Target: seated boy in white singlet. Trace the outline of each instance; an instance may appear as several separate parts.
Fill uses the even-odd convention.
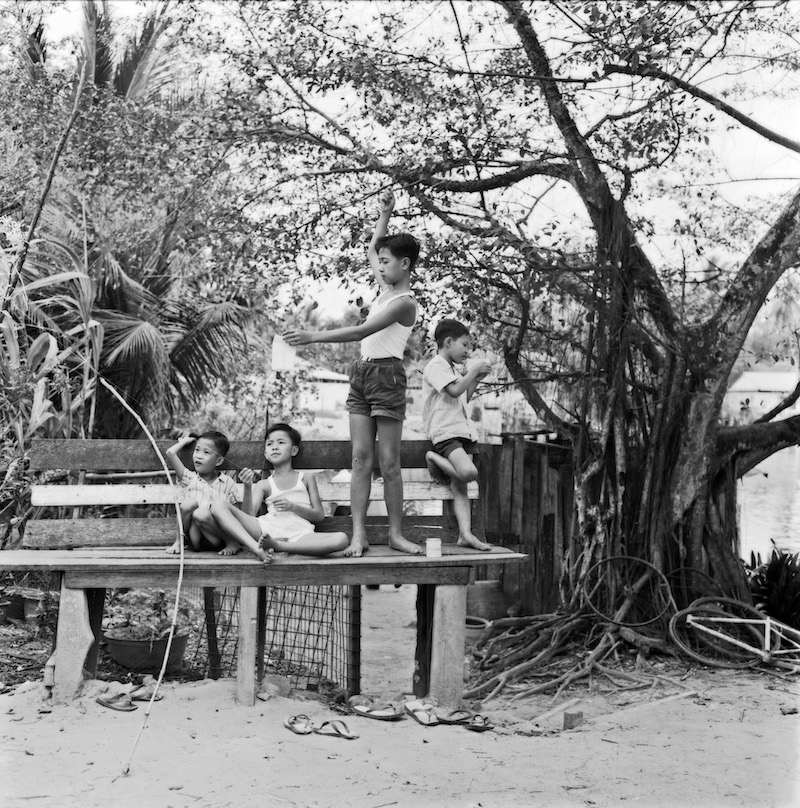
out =
[[[344,532],[316,533],[314,523],[322,521],[325,515],[314,475],[294,470],[293,459],[299,451],[301,438],[298,432],[288,424],[278,423],[268,429],[265,444],[265,457],[273,469],[271,476],[253,484],[254,474],[251,469],[242,469],[238,478],[245,484],[242,510],[225,501],[214,502],[210,510],[223,534],[249,549],[266,563],[270,563],[274,551],[278,551],[315,556],[322,556],[343,550],[349,545],[349,537]],[[267,513],[260,516],[255,515],[266,501]]]

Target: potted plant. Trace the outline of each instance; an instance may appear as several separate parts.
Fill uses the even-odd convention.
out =
[[[159,670],[165,656],[174,609],[174,597],[163,590],[134,589],[114,592],[109,601],[103,634],[110,655],[119,664],[132,670]],[[186,605],[180,607],[167,668],[172,669],[181,667],[190,631],[190,608]]]

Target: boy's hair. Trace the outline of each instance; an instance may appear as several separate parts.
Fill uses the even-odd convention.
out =
[[[297,430],[285,423],[276,423],[269,427],[266,433],[265,439],[269,437],[273,432],[280,431],[287,433],[294,446],[299,446],[301,442],[301,435]]]
[[[418,259],[420,251],[420,246],[418,241],[411,234],[405,233],[400,233],[380,237],[375,244],[376,253],[384,248],[388,249],[393,256],[397,258],[409,258],[410,261],[409,270],[413,270]]]
[[[457,339],[465,335],[469,336],[469,330],[462,322],[452,319],[444,319],[437,325],[434,333],[434,337],[438,348],[443,347],[445,341],[448,337]]]
[[[200,434],[197,439],[205,439],[209,440],[213,443],[218,454],[223,457],[226,455],[230,447],[229,439],[221,432],[214,430],[209,430]]]

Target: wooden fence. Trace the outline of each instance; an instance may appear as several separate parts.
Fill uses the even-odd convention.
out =
[[[507,603],[514,605],[522,615],[546,613],[559,605],[559,580],[564,553],[568,545],[572,523],[573,495],[570,446],[559,443],[538,441],[535,436],[513,435],[504,437],[502,445],[480,445],[480,479],[481,503],[487,539],[529,556],[527,563],[510,565],[504,570],[487,564],[479,573],[481,580],[501,578]]]

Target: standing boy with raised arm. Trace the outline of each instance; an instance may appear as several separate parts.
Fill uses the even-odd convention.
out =
[[[395,550],[418,555],[422,549],[402,536],[403,487],[400,462],[400,446],[406,402],[406,376],[403,364],[404,350],[416,320],[417,306],[410,287],[410,276],[419,255],[419,243],[409,233],[387,235],[389,219],[394,206],[394,195],[389,191],[382,195],[380,215],[368,249],[368,258],[379,287],[379,295],[364,322],[360,325],[323,331],[289,331],[282,336],[291,346],[320,342],[342,342],[361,341],[361,356],[349,370],[350,390],[347,401],[352,449],[351,485],[352,539],[345,555],[359,557],[368,549],[366,517],[377,436],[379,465],[383,480],[389,527],[389,543]]]
[[[477,451],[477,432],[468,417],[466,404],[475,392],[479,380],[490,372],[491,366],[484,360],[473,361],[462,375],[454,366],[464,362],[471,349],[469,330],[459,321],[445,318],[437,326],[434,333],[439,353],[426,365],[423,374],[423,418],[428,436],[435,449],[426,453],[426,462],[431,475],[441,482],[446,482],[445,475],[450,479],[454,512],[459,530],[458,545],[489,551],[491,546],[479,540],[472,532],[470,505],[467,488],[468,483],[478,478],[478,471],[471,458]]]

